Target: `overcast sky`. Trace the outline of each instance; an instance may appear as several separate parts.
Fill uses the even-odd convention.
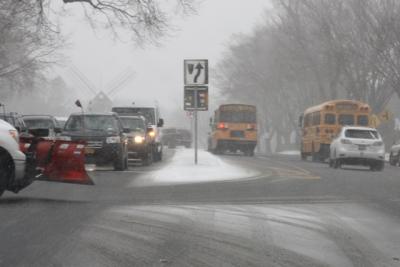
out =
[[[121,43],[113,40],[108,32],[99,30],[95,33],[80,17],[65,17],[63,30],[69,34],[70,48],[65,51],[70,61],[66,64],[67,68],[58,71],[66,80],[68,84],[76,88],[81,87],[73,78],[68,69],[71,64],[75,65],[94,85],[99,90],[108,91],[107,84],[122,72],[130,68],[136,73],[130,85],[113,96],[117,102],[125,101],[127,105],[133,101],[140,102],[144,99],[161,102],[165,105],[182,106],[183,84],[183,58],[204,58],[209,59],[211,68],[218,62],[225,47],[233,34],[244,33],[250,33],[261,18],[266,8],[269,8],[269,0],[205,0],[201,5],[196,15],[180,19],[174,22],[180,29],[173,33],[173,37],[164,40],[161,47],[148,46],[142,49],[136,48],[128,43]],[[216,91],[210,86],[210,96],[212,97]],[[89,96],[90,92],[80,93]]]

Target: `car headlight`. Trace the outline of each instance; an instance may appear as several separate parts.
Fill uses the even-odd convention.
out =
[[[142,136],[136,136],[134,137],[134,141],[136,144],[140,144],[143,143],[144,139],[144,137]]]
[[[384,143],[381,141],[377,141],[373,143],[373,146],[383,146]]]
[[[19,143],[19,138],[18,131],[14,130],[9,130],[9,133],[14,140],[18,143]]]
[[[121,138],[118,136],[109,136],[111,137],[107,137],[106,142],[106,143],[110,144],[115,143],[119,143],[121,142]]]
[[[150,137],[154,138],[155,136],[155,131],[151,131],[148,133]]]

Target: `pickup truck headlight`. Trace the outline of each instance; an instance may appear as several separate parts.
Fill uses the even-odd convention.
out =
[[[148,133],[150,137],[154,138],[155,136],[155,131],[151,131]]]
[[[134,141],[136,144],[140,144],[144,142],[144,137],[142,136],[136,136],[134,137]]]
[[[107,137],[106,142],[107,144],[120,143],[121,143],[121,138],[118,136],[109,136],[111,137]]]

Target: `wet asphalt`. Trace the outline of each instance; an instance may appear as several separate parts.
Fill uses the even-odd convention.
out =
[[[148,167],[130,166],[129,171],[117,172],[104,168],[91,173],[96,186],[81,186],[68,184],[37,182],[17,195],[6,192],[0,200],[0,266],[400,266],[400,167],[387,166],[383,172],[372,172],[362,168],[346,167],[337,170],[329,168],[327,164],[302,161],[295,156],[258,156],[253,158],[234,155],[220,156],[226,163],[253,170],[258,174],[238,180],[226,181],[209,181],[198,183],[181,183],[159,183],[150,179],[155,171],[165,168],[174,161],[174,150],[166,150],[164,161]],[[138,181],[149,180],[145,185]]]

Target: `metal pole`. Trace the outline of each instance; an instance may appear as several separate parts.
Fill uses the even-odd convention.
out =
[[[194,138],[195,158],[195,163],[197,166],[198,160],[198,109],[197,111],[198,105],[198,90],[195,90],[195,100],[194,121],[195,125],[194,126]]]
[[[83,107],[81,105],[82,120],[82,126],[84,133],[85,131],[85,115]]]

